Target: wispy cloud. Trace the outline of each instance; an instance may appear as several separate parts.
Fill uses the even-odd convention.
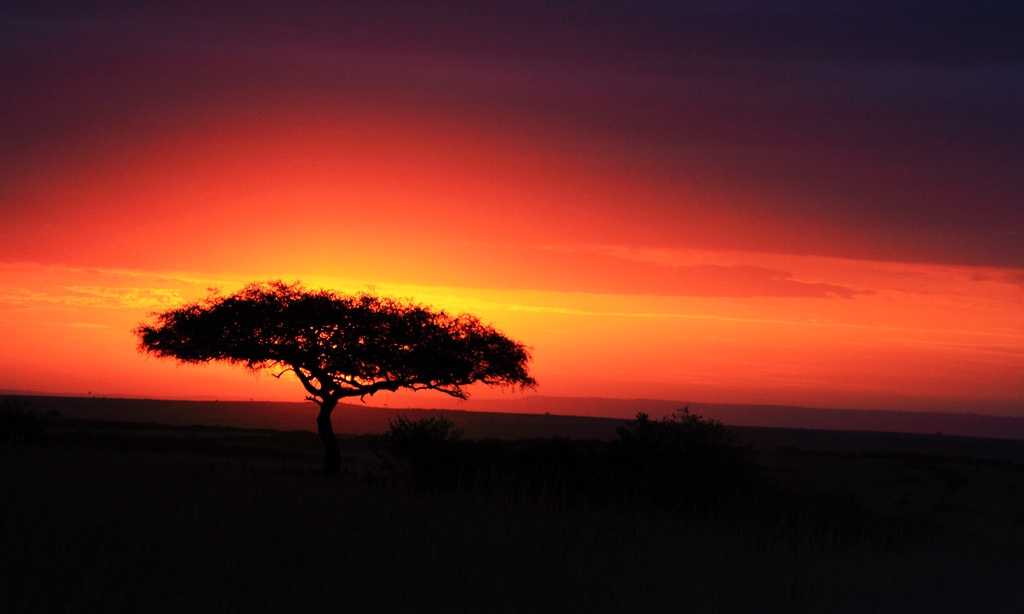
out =
[[[666,252],[641,251],[609,246],[538,246],[531,249],[543,253],[547,267],[546,276],[532,279],[535,286],[563,291],[663,296],[741,298],[851,298],[874,294],[874,290],[849,286],[820,279],[804,279],[787,270],[746,262],[725,264],[704,262],[680,261],[678,253],[673,257]]]
[[[972,281],[984,282],[987,281],[1016,286],[1024,289],[1024,270],[1016,269],[1011,269],[1007,270],[1002,270],[994,272],[980,272],[972,276]]]
[[[180,292],[172,289],[158,288],[131,288],[121,287],[117,288],[93,286],[62,286],[68,292],[59,298],[69,304],[97,307],[122,308],[140,308],[157,309],[170,307],[184,302]]]
[[[708,312],[624,310],[611,305],[606,309],[569,307],[564,302],[565,296],[557,293],[541,292],[536,294],[531,302],[498,300],[471,297],[480,293],[471,289],[403,286],[402,294],[415,296],[431,303],[444,305],[448,309],[473,313],[498,312],[502,311],[529,314],[629,320],[700,321],[792,327],[796,330],[842,330],[881,333],[908,333],[912,335],[957,335],[982,339],[1024,340],[1024,333],[1004,330],[1000,331],[959,328],[937,328],[925,326],[905,326],[798,318],[772,318],[717,314]],[[587,303],[588,295],[577,294],[575,298]],[[389,292],[390,288],[384,287],[382,291]],[[589,296],[598,299],[598,294]],[[592,304],[602,304],[599,300]]]
[[[112,269],[85,268],[20,262],[16,263],[0,263],[0,304],[6,305],[8,309],[23,309],[42,305],[82,308],[161,310],[179,304],[211,287],[223,285],[232,286],[238,284],[184,274]]]

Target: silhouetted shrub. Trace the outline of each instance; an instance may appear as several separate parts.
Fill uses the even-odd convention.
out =
[[[697,508],[750,485],[746,451],[720,422],[704,419],[683,409],[657,422],[644,414],[618,428],[619,440],[607,444],[556,438],[509,442],[496,440],[464,441],[452,422],[439,416],[414,421],[401,416],[389,423],[389,430],[378,438],[386,466],[400,478],[420,488],[460,489],[496,493],[500,491],[516,497],[558,504],[586,501]]]
[[[44,418],[35,411],[28,409],[28,402],[9,398],[5,398],[0,406],[0,444],[34,444],[42,442],[46,435],[46,423]]]
[[[735,491],[748,476],[746,448],[739,445],[737,439],[718,421],[691,414],[686,407],[658,421],[641,412],[635,419],[617,428],[618,439],[609,448],[610,474],[623,495],[645,499],[658,503],[700,505],[709,498]]]
[[[394,420],[389,420],[389,428],[381,438],[382,446],[388,457],[388,467],[401,476],[412,478],[419,486],[433,486],[452,479],[459,470],[459,456],[455,444],[461,440],[462,432],[449,420],[441,416],[411,420],[403,416],[399,416]]]
[[[456,489],[496,494],[500,492],[517,498],[558,503],[586,498],[589,492],[600,480],[600,464],[593,455],[585,456],[580,450],[583,444],[563,438],[505,441],[492,439],[480,440],[463,440],[461,431],[450,421],[442,417],[425,418],[415,421],[400,417],[389,423],[389,429],[378,440],[386,466],[397,476],[420,488]]]

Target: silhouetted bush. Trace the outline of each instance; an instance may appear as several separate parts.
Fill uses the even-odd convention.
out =
[[[682,409],[657,422],[642,414],[618,428],[619,440],[610,443],[574,441],[562,438],[515,441],[464,441],[452,422],[440,416],[413,421],[400,416],[380,438],[385,464],[394,474],[420,488],[439,488],[499,492],[555,504],[582,502],[635,505],[639,504],[673,508],[701,508],[750,486],[752,475],[747,457],[747,451],[720,422],[708,420]]]
[[[36,444],[41,442],[45,439],[47,430],[45,418],[39,415],[36,411],[28,409],[28,402],[9,398],[5,398],[0,406],[0,444]]]
[[[520,498],[556,503],[586,498],[600,480],[601,464],[595,461],[593,454],[585,455],[581,451],[585,444],[563,438],[505,441],[492,439],[478,440],[463,440],[461,431],[443,417],[426,418],[415,421],[399,416],[378,439],[379,454],[390,471],[401,479],[419,488],[468,490],[495,494],[500,492]]]
[[[643,413],[617,429],[619,439],[610,446],[608,458],[610,481],[618,486],[622,494],[660,504],[693,506],[703,504],[711,498],[733,493],[744,484],[749,475],[746,448],[718,421],[691,414],[686,407],[658,421]]]
[[[449,420],[441,416],[411,420],[403,416],[398,416],[395,421],[389,420],[389,429],[381,438],[382,447],[388,456],[388,467],[401,476],[412,479],[418,486],[437,486],[451,481],[459,472],[460,458],[455,444],[461,440],[462,432]]]

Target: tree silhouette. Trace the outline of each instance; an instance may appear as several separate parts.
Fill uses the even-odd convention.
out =
[[[269,370],[277,377],[293,372],[319,408],[318,431],[325,450],[324,472],[330,475],[340,473],[340,454],[330,417],[340,398],[372,395],[383,390],[436,390],[465,400],[465,387],[474,383],[532,389],[536,382],[528,373],[529,349],[468,314],[455,316],[410,302],[364,293],[352,295],[325,290],[308,291],[301,285],[274,281],[250,284],[235,294],[223,297],[215,291],[205,299],[155,315],[156,325],[141,325],[133,331],[140,338],[140,351],[188,363],[223,362],[240,365],[254,372]]]

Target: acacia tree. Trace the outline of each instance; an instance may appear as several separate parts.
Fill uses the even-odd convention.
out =
[[[469,314],[453,315],[410,302],[364,293],[352,295],[326,290],[307,291],[302,285],[274,281],[252,284],[227,297],[214,292],[205,299],[155,315],[156,323],[135,328],[142,352],[187,363],[224,362],[243,366],[253,372],[270,371],[275,377],[293,373],[319,407],[318,432],[325,449],[324,472],[330,475],[340,472],[340,454],[330,415],[342,397],[365,397],[386,389],[436,390],[465,400],[465,387],[475,383],[531,389],[536,384],[526,368],[531,356],[527,348]]]

